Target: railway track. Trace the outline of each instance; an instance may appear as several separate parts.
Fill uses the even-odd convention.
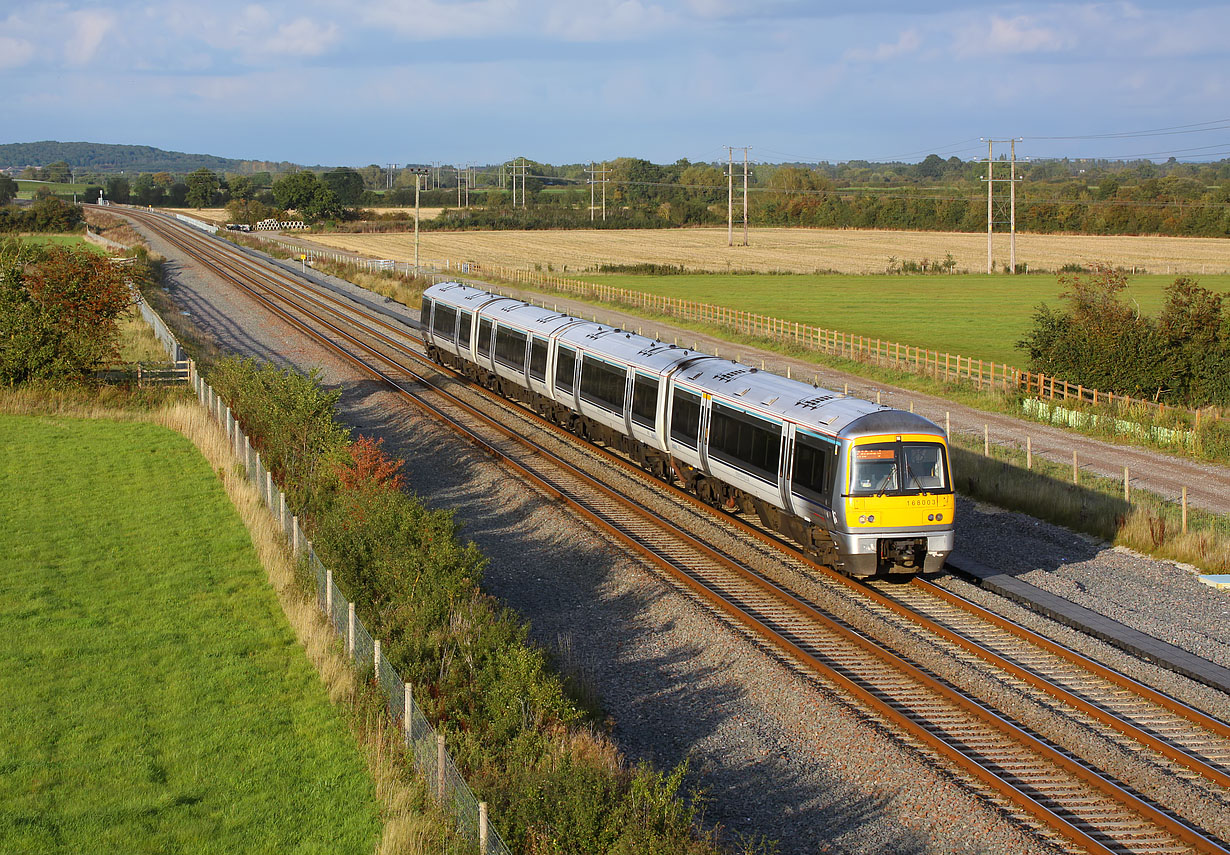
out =
[[[819,608],[724,552],[618,495],[560,455],[544,450],[453,393],[436,388],[437,376],[409,363],[423,358],[406,345],[406,331],[378,318],[357,319],[354,304],[276,272],[187,228],[144,213],[134,217],[251,294],[272,311],[415,401],[539,487],[668,572],[669,578],[787,660],[840,692],[921,750],[934,757],[1045,836],[1061,835],[1076,852],[1224,852],[1222,842],[1180,816],[1180,806],[1163,807],[1042,735],[1034,732],[915,659],[886,650],[871,632]],[[1004,680],[1108,734],[1107,738],[1151,756],[1154,764],[1209,789],[1210,798],[1226,803],[1230,731],[1207,716],[1137,685],[1048,641],[990,619],[933,586],[865,586],[828,573],[825,583],[893,626],[923,637],[955,656],[983,661]],[[782,555],[802,573],[826,573],[787,548]],[[785,547],[746,525],[744,533],[779,551]],[[678,501],[700,506],[691,496]],[[742,525],[725,517],[723,525]]]

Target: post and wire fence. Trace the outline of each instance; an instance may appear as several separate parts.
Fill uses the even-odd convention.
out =
[[[443,735],[434,729],[414,699],[411,689],[381,650],[381,640],[375,639],[355,612],[355,604],[348,600],[333,578],[332,571],[324,566],[302,529],[280,486],[227,403],[199,373],[195,362],[185,357],[182,347],[157,314],[142,302],[142,312],[173,359],[185,361],[189,384],[201,406],[225,432],[230,449],[281,530],[295,559],[305,564],[315,582],[316,602],[345,644],[345,649],[361,674],[369,672],[383,694],[386,708],[393,721],[400,722],[403,740],[416,771],[424,777],[433,798],[445,813],[454,816],[457,836],[470,842],[470,850],[481,855],[510,855],[510,851],[488,819],[486,802],[479,802],[448,753]]]
[[[525,268],[517,268],[477,262],[444,259],[425,263],[417,270],[429,269],[437,280],[443,274],[474,275],[608,303],[627,306],[685,320],[729,329],[745,336],[791,345],[829,355],[922,374],[945,383],[965,382],[985,392],[1019,391],[1040,401],[1085,403],[1124,413],[1135,410],[1163,419],[1168,413],[1193,419],[1198,429],[1202,420],[1221,420],[1225,414],[1217,407],[1190,409],[1139,397],[1102,391],[1042,373],[1024,370],[1010,365],[811,325],[733,308],[586,281]],[[364,258],[354,254],[312,249],[309,254],[366,270],[416,274],[416,269],[408,262]],[[302,246],[282,244],[302,251]]]

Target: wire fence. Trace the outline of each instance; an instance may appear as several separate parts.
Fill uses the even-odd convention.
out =
[[[1216,406],[1192,409],[1128,395],[1118,395],[1013,366],[820,327],[713,304],[670,297],[526,269],[469,261],[437,260],[423,261],[417,270],[410,262],[364,258],[352,254],[315,249],[307,250],[296,244],[265,238],[313,258],[325,258],[371,272],[381,271],[421,275],[438,282],[449,274],[474,275],[598,301],[648,310],[659,314],[730,329],[744,335],[792,345],[830,355],[923,374],[945,382],[967,382],[983,392],[1018,390],[1043,400],[1082,402],[1125,413],[1135,408],[1163,418],[1167,413],[1185,415],[1199,425],[1202,420],[1219,420],[1226,414]]]
[[[383,692],[390,717],[401,724],[404,741],[416,770],[423,776],[434,799],[455,818],[455,832],[468,843],[468,850],[483,855],[510,855],[510,851],[488,819],[486,805],[476,798],[446,750],[444,736],[433,728],[413,698],[410,689],[381,650],[379,640],[374,638],[355,612],[355,606],[334,582],[332,571],[323,565],[306,537],[283,492],[225,401],[198,373],[195,362],[185,357],[181,346],[157,314],[142,302],[142,312],[174,360],[184,359],[190,385],[203,409],[224,429],[231,449],[284,535],[296,559],[305,562],[314,579],[318,605],[341,638],[360,673],[371,671],[373,679]]]

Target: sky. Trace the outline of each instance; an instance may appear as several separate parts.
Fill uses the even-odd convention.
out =
[[[1017,156],[1216,160],[1230,156],[1230,4],[1205,0],[1146,0],[1106,3],[1005,3],[953,0],[168,0],[0,0],[0,142],[54,140],[136,144],[237,158],[327,165],[496,163],[520,156],[558,165],[627,156],[659,162],[726,160],[728,146],[749,146],[752,161],[917,161],[932,153],[969,160],[986,156],[986,139],[1019,138]]]

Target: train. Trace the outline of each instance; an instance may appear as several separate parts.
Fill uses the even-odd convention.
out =
[[[755,367],[496,294],[459,282],[442,282],[424,290],[420,315],[428,357],[515,401],[583,438],[617,451],[666,483],[676,483],[710,505],[735,513],[757,516],[763,526],[793,541],[816,560],[852,577],[939,572],[954,545],[954,498],[946,432],[924,417],[768,372]]]

